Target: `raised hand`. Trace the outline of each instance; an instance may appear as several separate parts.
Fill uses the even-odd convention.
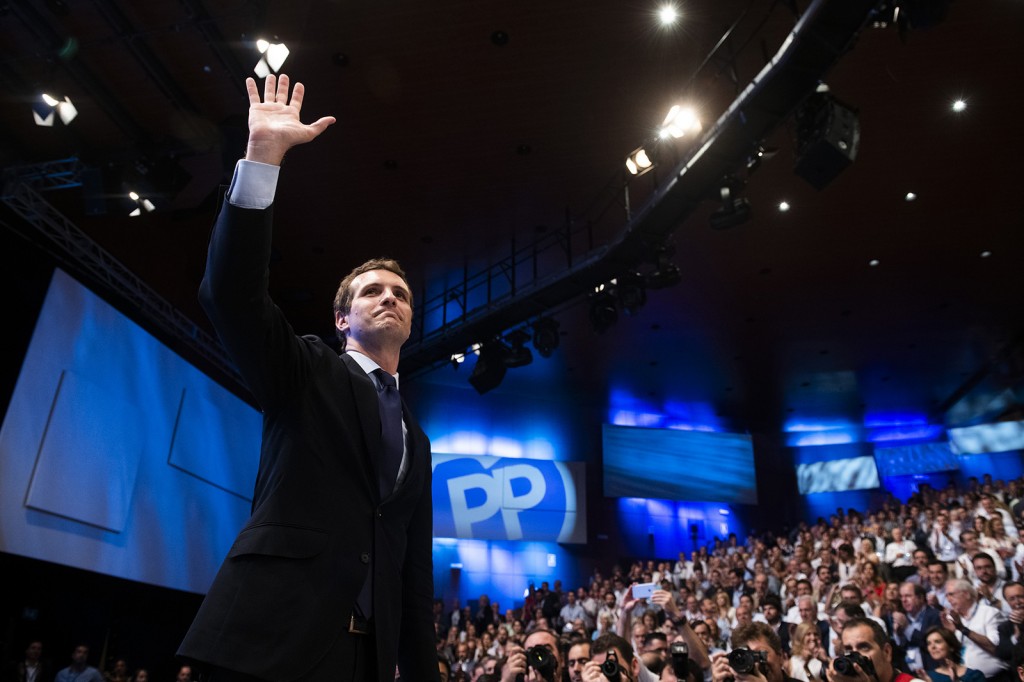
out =
[[[304,85],[296,82],[289,98],[289,78],[285,73],[277,77],[270,75],[266,78],[262,102],[255,80],[251,78],[245,79],[250,104],[248,121],[249,135],[245,159],[279,166],[286,152],[293,147],[313,140],[337,120],[331,116],[323,117],[311,124],[303,124],[299,118],[304,95]]]

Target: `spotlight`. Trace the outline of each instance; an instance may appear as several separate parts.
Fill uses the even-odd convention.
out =
[[[505,346],[505,354],[503,359],[504,363],[507,368],[513,368],[525,366],[531,363],[533,359],[532,352],[524,344],[531,338],[523,329],[519,329],[512,332],[506,337],[511,344],[511,347]]]
[[[549,358],[557,348],[560,342],[559,329],[559,323],[555,320],[551,318],[542,318],[533,323],[533,336],[532,343],[534,347],[541,356],[545,358]]]
[[[148,199],[140,196],[137,192],[131,190],[128,194],[129,199],[137,205],[129,214],[130,217],[138,217],[144,212],[151,212],[156,209],[155,205]]]
[[[616,297],[610,289],[603,285],[590,295],[590,309],[589,313],[590,321],[594,330],[599,333],[603,333],[617,321],[618,314]]]
[[[723,182],[719,190],[722,207],[711,214],[709,221],[712,228],[718,230],[731,228],[742,224],[749,220],[751,212],[751,206],[749,200],[744,197],[737,197],[736,194],[742,186],[735,178],[728,177]]]
[[[625,276],[617,278],[616,290],[618,295],[618,300],[625,314],[632,317],[636,315],[646,302],[646,295],[644,279],[639,273],[633,272],[629,272]]]
[[[670,137],[678,139],[686,135],[694,135],[700,132],[702,128],[699,120],[696,114],[692,108],[674,105],[670,110],[663,122],[661,128],[660,137],[665,138]]]
[[[639,147],[629,154],[626,161],[626,166],[630,173],[634,175],[642,175],[653,168],[653,162],[643,147]]]
[[[661,24],[666,26],[674,23],[678,18],[678,13],[675,7],[671,5],[665,5],[660,9],[658,13]]]
[[[485,393],[497,387],[503,379],[507,370],[504,358],[506,346],[499,340],[495,340],[481,344],[478,359],[469,379],[469,383],[481,394]]]
[[[681,273],[677,266],[671,260],[675,252],[674,247],[670,244],[665,244],[660,246],[655,250],[654,259],[655,270],[646,275],[645,281],[646,287],[652,289],[661,289],[676,285],[681,279]]]
[[[33,118],[37,126],[50,127],[54,126],[55,117],[59,117],[64,126],[69,124],[78,116],[78,110],[66,95],[62,101],[46,93],[42,93],[39,101],[32,103]]]
[[[854,109],[842,103],[826,91],[820,90],[811,95],[796,113],[797,131],[797,163],[794,172],[820,191],[856,159],[860,136],[858,114]]]
[[[263,39],[259,39],[256,43],[256,47],[262,55],[260,60],[254,68],[254,71],[259,78],[265,78],[271,73],[277,73],[282,67],[290,52],[285,43],[271,43]]]

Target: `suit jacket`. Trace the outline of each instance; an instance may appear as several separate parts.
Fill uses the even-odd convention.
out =
[[[409,469],[399,489],[381,500],[376,469],[382,450],[378,401],[375,385],[350,356],[337,354],[316,337],[298,337],[268,295],[272,210],[241,209],[225,202],[214,230],[200,298],[219,335],[263,412],[263,439],[250,519],[236,538],[178,652],[181,656],[276,682],[296,679],[309,671],[347,629],[350,614],[372,564],[373,574],[373,610],[380,682],[393,682],[396,660],[406,679],[438,680],[432,617],[432,519],[430,447],[425,435],[403,404],[408,433]]]
[[[925,638],[927,631],[933,627],[941,627],[941,619],[939,610],[927,605],[923,609],[921,627],[913,632],[910,640],[905,640],[902,633],[899,633],[899,639],[896,638],[891,614],[884,615],[884,621],[889,634],[893,641],[893,665],[902,670],[906,670],[907,666],[905,661],[907,649],[915,647],[920,650],[921,657],[925,670],[933,670],[938,664],[928,653]]]

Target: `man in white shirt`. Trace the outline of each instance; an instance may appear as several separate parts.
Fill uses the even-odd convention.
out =
[[[950,529],[950,522],[948,512],[940,511],[937,516],[934,526],[929,534],[929,545],[933,553],[938,560],[947,563],[955,561],[960,551],[960,545]]]
[[[884,562],[890,566],[894,579],[901,582],[917,571],[913,563],[913,553],[918,547],[912,540],[904,539],[902,529],[895,526],[892,530],[892,542],[886,544]]]
[[[963,663],[969,668],[977,669],[988,678],[997,676],[1009,667],[1007,662],[998,657],[997,650],[999,639],[999,625],[1006,619],[1000,611],[990,606],[978,602],[976,589],[964,579],[958,579],[947,582],[946,594],[953,608],[943,616],[943,626],[954,632],[963,645]]]
[[[981,548],[978,536],[976,532],[969,530],[960,534],[960,539],[964,552],[958,556],[955,566],[956,577],[973,581],[977,578],[973,565],[973,558],[980,552],[984,552],[990,555],[995,563],[997,574],[1000,578],[1005,578],[1006,574],[1005,565],[993,550]]]

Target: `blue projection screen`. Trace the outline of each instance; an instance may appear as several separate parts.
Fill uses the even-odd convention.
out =
[[[605,424],[603,428],[604,494],[608,497],[637,497],[641,498],[750,504],[757,504],[757,495],[752,441],[748,435],[668,429],[652,429]]]
[[[874,455],[880,476],[884,478],[893,476],[923,474],[936,472],[958,470],[960,466],[959,460],[946,442],[936,442],[881,448],[876,447]]]
[[[878,472],[873,457],[865,456],[807,463],[797,465],[798,487],[800,494],[807,494],[878,488],[880,484]]]

